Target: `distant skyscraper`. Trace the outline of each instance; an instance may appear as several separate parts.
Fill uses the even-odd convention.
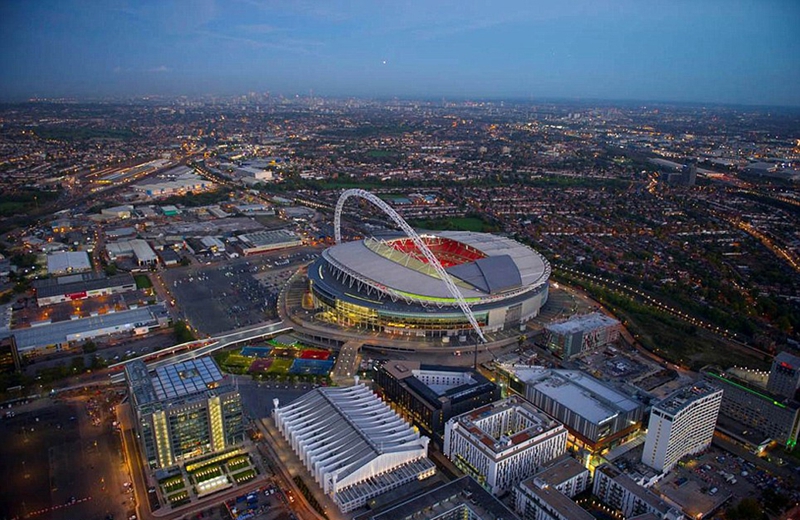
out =
[[[767,390],[774,394],[793,399],[797,390],[800,385],[800,358],[786,352],[781,352],[774,358],[767,384]]]
[[[697,453],[708,447],[712,439],[722,399],[722,390],[702,381],[691,386],[683,388],[671,394],[652,409],[642,458],[642,462],[658,471],[667,472],[685,455]]]

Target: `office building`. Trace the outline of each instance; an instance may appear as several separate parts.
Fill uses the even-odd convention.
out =
[[[366,504],[368,500],[413,481],[427,478],[435,474],[435,465],[427,458],[429,438],[420,435],[365,386],[357,383],[351,387],[329,387],[319,388],[284,406],[275,405],[272,416],[278,429],[309,472],[326,494],[330,496],[344,514]]]
[[[641,462],[658,471],[665,473],[671,470],[681,457],[697,453],[707,448],[711,443],[722,399],[722,390],[705,382],[699,382],[674,392],[652,408]]]
[[[741,379],[717,367],[707,366],[700,370],[705,379],[723,390],[723,394],[720,409],[720,420],[724,426],[718,424],[718,428],[741,441],[757,446],[768,440],[774,440],[790,450],[794,450],[800,431],[800,404],[795,400],[771,393],[762,387]]]
[[[561,359],[569,359],[583,352],[590,351],[618,340],[620,327],[620,322],[599,312],[573,317],[563,322],[551,324],[545,327],[547,348]]]
[[[374,381],[383,397],[390,402],[411,422],[437,441],[441,443],[445,424],[451,418],[500,399],[500,388],[472,368],[422,365],[418,362],[403,360],[388,360],[378,368]]]
[[[800,358],[787,352],[781,352],[774,358],[767,383],[767,390],[771,393],[793,400],[800,384]]]
[[[550,418],[519,397],[513,396],[450,419],[446,424],[445,430],[443,454],[468,475],[472,476],[489,491],[496,495],[513,490],[518,483],[534,474],[545,464],[566,453],[567,432],[562,424]]]
[[[201,456],[218,452],[243,442],[245,437],[241,399],[237,389],[230,379],[224,377],[211,357],[204,357],[161,367],[150,373],[143,360],[131,361],[125,365],[125,373],[132,405],[136,418],[137,431],[146,465],[151,469],[168,468]]]
[[[501,367],[510,389],[523,396],[537,407],[564,424],[569,431],[571,448],[586,450],[590,453],[603,453],[626,440],[640,429],[643,415],[643,405],[625,394],[580,371],[548,369],[518,365]]]
[[[614,509],[621,511],[623,517],[628,518],[637,515],[650,514],[661,520],[682,520],[686,518],[679,509],[670,505],[653,492],[641,486],[614,466],[606,463],[596,468],[594,475],[593,494],[602,502]]]

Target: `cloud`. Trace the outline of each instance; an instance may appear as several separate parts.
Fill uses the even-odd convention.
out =
[[[148,70],[147,72],[154,73],[164,73],[169,72],[172,70],[170,68],[164,65],[160,65],[160,66],[149,69]]]

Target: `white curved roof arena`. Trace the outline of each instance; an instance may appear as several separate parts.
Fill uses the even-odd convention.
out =
[[[549,262],[535,250],[512,239],[491,234],[460,231],[445,231],[422,236],[433,236],[453,240],[474,248],[484,254],[488,258],[467,263],[447,269],[458,285],[465,299],[473,302],[490,298],[504,298],[509,295],[535,289],[547,283],[551,271]],[[373,287],[416,296],[417,298],[452,299],[447,287],[433,272],[422,270],[411,265],[404,265],[403,258],[389,258],[380,254],[367,245],[366,240],[338,244],[323,252],[323,256],[330,264],[356,276]]]

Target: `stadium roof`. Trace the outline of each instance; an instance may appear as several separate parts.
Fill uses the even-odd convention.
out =
[[[535,286],[546,283],[549,275],[549,264],[540,254],[528,247],[508,238],[490,234],[467,232],[442,232],[435,235],[468,245],[484,253],[487,258],[463,264],[450,269],[453,276],[469,283],[467,287],[459,283],[464,298],[482,298],[494,293],[518,287]],[[382,256],[368,247],[363,240],[339,244],[326,250],[322,255],[335,265],[344,267],[378,284],[403,292],[437,298],[453,298],[444,283],[420,270]]]

